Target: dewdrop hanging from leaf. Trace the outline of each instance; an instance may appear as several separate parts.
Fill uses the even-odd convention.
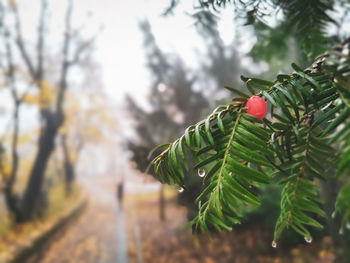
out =
[[[267,112],[267,104],[263,98],[256,96],[251,96],[253,97],[249,98],[246,104],[247,109],[247,113],[256,117],[260,119],[260,120],[264,119],[265,116]]]

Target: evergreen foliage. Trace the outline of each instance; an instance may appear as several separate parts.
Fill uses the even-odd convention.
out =
[[[210,232],[212,228],[231,230],[233,225],[241,222],[244,217],[244,208],[260,205],[259,193],[263,190],[262,185],[269,184],[280,184],[284,186],[281,194],[280,213],[275,226],[273,246],[279,240],[284,230],[290,228],[305,238],[307,242],[311,241],[310,227],[321,228],[320,219],[326,216],[319,195],[319,183],[337,177],[342,178],[344,185],[337,198],[335,213],[343,216],[342,227],[348,226],[350,222],[350,186],[349,182],[350,160],[350,38],[318,58],[310,67],[303,70],[295,64],[291,64],[295,72],[278,76],[274,82],[241,76],[247,87],[247,92],[265,99],[269,105],[269,114],[265,119],[260,120],[246,113],[245,105],[250,95],[234,88],[227,88],[238,96],[233,98],[231,103],[217,107],[207,118],[194,125],[189,126],[181,137],[172,143],[162,145],[156,148],[155,152],[162,150],[160,154],[154,158],[151,164],[162,182],[177,186],[186,190],[185,180],[191,169],[197,170],[200,176],[204,174],[202,191],[196,201],[199,207],[199,213],[191,223],[196,232]],[[189,167],[189,160],[193,158],[195,162],[194,167]]]
[[[234,10],[236,19],[241,24],[253,26],[257,41],[251,53],[255,58],[260,60],[264,59],[268,60],[275,56],[280,57],[286,53],[291,39],[295,40],[304,59],[311,61],[315,56],[324,52],[333,45],[342,41],[347,37],[345,20],[349,18],[350,3],[346,0],[250,0],[244,1],[240,0],[194,0],[195,13],[193,15],[198,24],[203,24],[210,30],[215,26],[221,10],[227,8]],[[171,0],[169,8],[164,13],[169,14],[173,12],[176,7],[181,1],[179,0]],[[335,30],[328,30],[331,26]],[[261,50],[263,50],[263,56],[261,56]]]

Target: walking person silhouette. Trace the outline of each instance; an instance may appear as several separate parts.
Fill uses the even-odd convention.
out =
[[[124,179],[123,177],[118,181],[117,186],[117,195],[118,205],[119,209],[122,209],[123,207],[124,188]]]

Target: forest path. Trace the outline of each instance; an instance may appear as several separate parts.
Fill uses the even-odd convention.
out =
[[[125,228],[125,216],[123,211],[118,208],[115,190],[115,184],[100,179],[102,178],[91,178],[82,181],[89,198],[89,202],[85,212],[72,222],[63,230],[56,234],[50,242],[46,246],[41,253],[32,258],[27,262],[44,263],[55,263],[72,262],[77,263],[81,262],[88,263],[124,263],[128,262],[127,234]]]
[[[127,263],[128,261],[128,238],[125,226],[125,215],[123,209],[119,207],[117,223],[117,229],[116,233],[117,235],[117,239],[116,262],[119,263]]]

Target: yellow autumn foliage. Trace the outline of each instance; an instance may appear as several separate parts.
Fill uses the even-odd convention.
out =
[[[108,113],[110,112],[102,112],[100,116],[100,119],[103,124],[108,127],[112,127],[114,126],[116,122],[114,118]]]
[[[30,135],[26,134],[19,136],[18,139],[18,144],[23,144],[28,143],[32,141],[32,137]]]
[[[62,125],[59,130],[59,134],[66,135],[69,133],[69,129],[71,124],[72,124],[72,119],[71,115],[67,115],[66,113],[64,123]]]
[[[1,171],[4,176],[7,177],[11,174],[12,170],[12,166],[8,163],[5,163],[1,165]]]
[[[9,177],[12,171],[12,166],[10,162],[10,159],[8,155],[4,155],[1,160],[0,165],[1,173],[5,178]]]
[[[39,99],[37,95],[35,95],[25,94],[22,99],[22,101],[28,104],[38,105],[39,103]]]
[[[76,163],[78,159],[78,157],[79,157],[77,152],[72,150],[71,150],[69,154],[70,158],[70,161],[71,159],[72,163]]]
[[[81,106],[78,100],[74,100],[71,104],[69,108],[69,113],[71,114],[78,113],[80,111],[81,107]]]
[[[80,105],[78,100],[74,98],[73,94],[69,93],[67,94],[70,96],[66,96],[70,99],[69,104],[66,103],[64,111],[65,111],[65,118],[64,122],[61,127],[59,131],[60,134],[66,134],[66,136],[69,132],[69,128],[73,125],[76,124],[76,115],[79,113],[80,109]]]
[[[51,87],[49,82],[45,80],[43,80],[40,85],[39,101],[39,105],[41,109],[44,109],[50,107],[54,99],[54,94]]]
[[[85,128],[84,126],[83,134],[84,132],[84,137],[88,137],[90,141],[91,140],[92,140],[100,138],[102,135],[100,130],[99,127],[93,126],[86,126]]]
[[[38,105],[41,109],[45,109],[51,106],[54,100],[54,92],[49,82],[50,81],[42,80],[39,86],[40,86],[39,94],[25,94],[22,99],[25,103],[34,105]]]

